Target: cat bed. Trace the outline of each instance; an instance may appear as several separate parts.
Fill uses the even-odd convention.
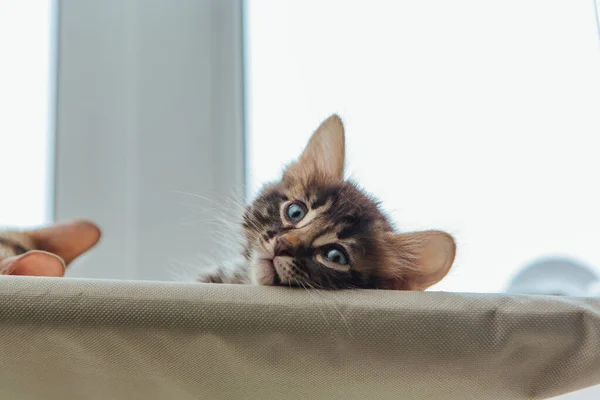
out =
[[[358,290],[341,292],[307,292],[301,289],[208,284],[163,283],[19,277],[4,277],[0,279],[0,398],[5,399],[340,399],[504,399],[547,398],[600,383],[600,300],[542,296],[518,296]]]

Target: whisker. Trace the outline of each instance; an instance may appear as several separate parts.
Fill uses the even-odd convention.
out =
[[[174,193],[186,195],[203,200],[214,204],[220,207],[222,207],[222,203],[220,203],[216,201],[206,197],[196,194],[188,192],[182,191],[173,191]]]
[[[347,320],[341,311],[337,306],[335,300],[336,299],[327,299],[325,296],[324,292],[318,290],[308,282],[305,282],[313,291],[321,296],[325,300],[331,300],[331,305],[335,310],[342,320],[346,328],[348,335],[353,338],[353,336],[350,330],[350,327],[347,321]]]
[[[225,228],[229,228],[230,227],[224,224],[218,219],[200,219],[198,220],[194,220],[182,222],[181,225],[188,226],[192,226],[196,224],[204,223],[208,224],[215,225]]]
[[[328,327],[328,329],[332,330],[332,328],[330,322],[328,321],[324,311],[321,307],[317,301],[317,306],[319,310],[319,312],[323,318]],[[295,277],[293,277],[293,278],[297,285],[301,286],[309,295],[310,296],[312,296],[311,290],[306,287],[303,282],[299,280]]]

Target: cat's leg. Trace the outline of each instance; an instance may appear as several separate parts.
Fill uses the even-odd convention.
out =
[[[228,263],[223,263],[214,267],[205,269],[196,277],[196,281],[200,283],[215,283],[238,284],[246,284],[250,283],[247,264],[244,260],[240,261],[236,261]]]
[[[224,283],[225,278],[223,272],[218,268],[217,268],[211,272],[204,272],[198,275],[196,279],[197,282],[202,283]]]

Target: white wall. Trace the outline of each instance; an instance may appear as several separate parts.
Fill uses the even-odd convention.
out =
[[[88,217],[99,223],[105,233],[100,245],[70,271],[70,276],[78,276],[123,279],[171,279],[173,270],[182,264],[194,264],[195,254],[210,254],[213,248],[209,224],[189,224],[195,220],[213,218],[212,204],[198,198],[177,193],[183,191],[218,200],[243,186],[243,112],[241,2],[212,0],[85,0],[62,0],[60,6],[57,149],[56,162],[56,216],[58,220],[74,217]]]

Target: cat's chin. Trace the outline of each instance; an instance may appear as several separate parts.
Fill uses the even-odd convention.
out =
[[[278,284],[279,279],[272,259],[260,259],[255,262],[253,267],[253,274],[254,280],[256,284],[263,285],[272,286]]]

